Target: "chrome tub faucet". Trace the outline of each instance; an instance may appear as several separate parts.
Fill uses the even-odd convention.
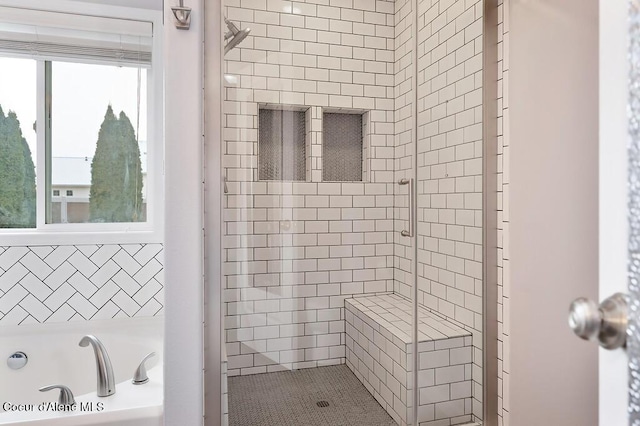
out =
[[[86,347],[91,344],[94,350],[96,362],[97,384],[97,397],[103,397],[112,395],[116,392],[113,370],[111,362],[107,352],[103,344],[94,335],[86,335],[79,341],[79,346]]]

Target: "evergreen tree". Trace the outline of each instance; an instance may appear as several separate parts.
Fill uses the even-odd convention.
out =
[[[36,227],[36,178],[35,167],[30,149],[25,139],[22,137],[22,145],[25,164],[25,178],[23,188],[24,193],[23,206],[23,214],[26,221],[26,227]]]
[[[19,121],[15,113],[11,111],[5,116],[0,105],[0,228],[15,227],[35,227],[36,213],[35,169],[30,150],[26,141],[23,137]]]
[[[90,221],[95,222],[134,222],[142,220],[142,173],[139,147],[132,124],[124,112],[120,112],[119,118],[115,116],[112,108],[109,104],[100,129],[95,154],[92,161],[91,171],[90,208]]]

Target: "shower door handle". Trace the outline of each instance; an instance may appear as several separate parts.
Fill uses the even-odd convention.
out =
[[[415,222],[414,211],[414,206],[415,198],[413,187],[414,183],[414,179],[412,178],[410,179],[402,179],[398,182],[400,186],[408,185],[409,199],[409,206],[408,204],[409,212],[409,230],[402,230],[401,235],[405,237],[414,237]]]

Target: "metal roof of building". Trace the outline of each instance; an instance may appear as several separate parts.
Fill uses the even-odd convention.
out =
[[[91,169],[92,157],[52,157],[52,186],[91,186]],[[143,175],[146,175],[147,169],[147,162],[146,143],[142,140],[140,143],[142,170]]]

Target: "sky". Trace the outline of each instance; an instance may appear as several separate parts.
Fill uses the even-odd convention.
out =
[[[117,115],[124,110],[136,131],[138,70],[134,68],[62,62],[54,62],[52,66],[52,153],[54,157],[93,157],[100,127],[109,103]],[[30,147],[35,159],[36,147],[36,134],[32,127],[36,119],[37,79],[35,59],[0,58],[0,105],[6,114],[10,110],[16,113],[21,125],[22,132]],[[146,84],[146,70],[141,71],[141,94],[139,140],[147,141],[146,114],[147,97]]]

